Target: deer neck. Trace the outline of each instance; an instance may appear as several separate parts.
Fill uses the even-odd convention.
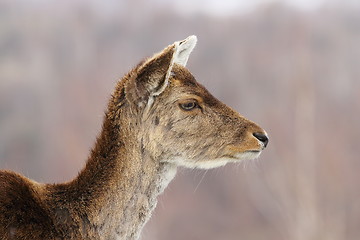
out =
[[[149,218],[157,202],[156,198],[160,194],[175,175],[176,171],[176,167],[168,163],[162,163],[157,159],[149,154],[143,149],[142,140],[137,131],[132,131],[131,123],[123,122],[120,127],[115,120],[114,115],[110,108],[105,117],[101,134],[98,138],[95,146],[92,151],[86,166],[76,179],[71,183],[71,187],[74,197],[74,201],[78,201],[78,209],[84,234],[98,235],[102,239],[137,239],[142,228]],[[126,113],[123,114],[127,120]]]

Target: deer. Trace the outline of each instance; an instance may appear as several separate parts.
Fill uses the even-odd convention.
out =
[[[65,183],[47,184],[39,183],[17,173],[7,170],[0,171],[0,238],[5,240],[16,239],[37,239],[46,240],[71,239],[119,239],[134,240],[139,239],[142,228],[149,219],[157,203],[157,198],[175,176],[179,167],[194,169],[209,169],[223,166],[228,163],[237,163],[247,159],[256,159],[267,146],[269,140],[266,132],[255,123],[247,119],[211,95],[195,78],[185,66],[191,53],[197,42],[197,36],[190,36],[184,40],[175,42],[156,54],[141,62],[116,83],[115,89],[110,98],[103,119],[102,128],[91,151],[84,167],[74,179]]]

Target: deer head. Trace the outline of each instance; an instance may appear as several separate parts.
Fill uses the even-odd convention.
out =
[[[252,159],[257,158],[268,143],[268,138],[266,132],[256,124],[242,116],[215,98],[200,84],[196,81],[194,77],[185,67],[190,54],[196,44],[197,40],[196,36],[191,36],[184,40],[174,43],[139,65],[127,80],[125,87],[126,97],[132,108],[131,112],[138,113],[138,126],[142,126],[138,138],[141,143],[142,149],[146,149],[147,154],[161,162],[166,162],[190,168],[212,168],[224,165],[229,162],[238,162],[244,159]]]

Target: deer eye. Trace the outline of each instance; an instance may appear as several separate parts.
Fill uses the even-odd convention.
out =
[[[194,109],[200,106],[198,104],[195,100],[190,100],[179,104],[180,108],[186,111],[189,111]]]

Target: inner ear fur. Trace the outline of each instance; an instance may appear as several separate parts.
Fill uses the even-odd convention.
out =
[[[136,86],[140,92],[146,95],[154,96],[158,95],[163,91],[167,84],[168,77],[169,77],[172,69],[173,61],[172,61],[175,51],[175,46],[171,45],[165,49],[160,53],[156,55],[142,65],[138,71],[138,74],[136,80]]]
[[[148,59],[137,67],[134,72],[135,73],[126,86],[126,94],[129,101],[141,107],[146,105],[149,99],[153,96],[160,94],[165,88],[167,84],[166,79],[168,71],[171,71],[172,58],[174,54],[175,46],[171,45],[165,49],[161,52]]]

